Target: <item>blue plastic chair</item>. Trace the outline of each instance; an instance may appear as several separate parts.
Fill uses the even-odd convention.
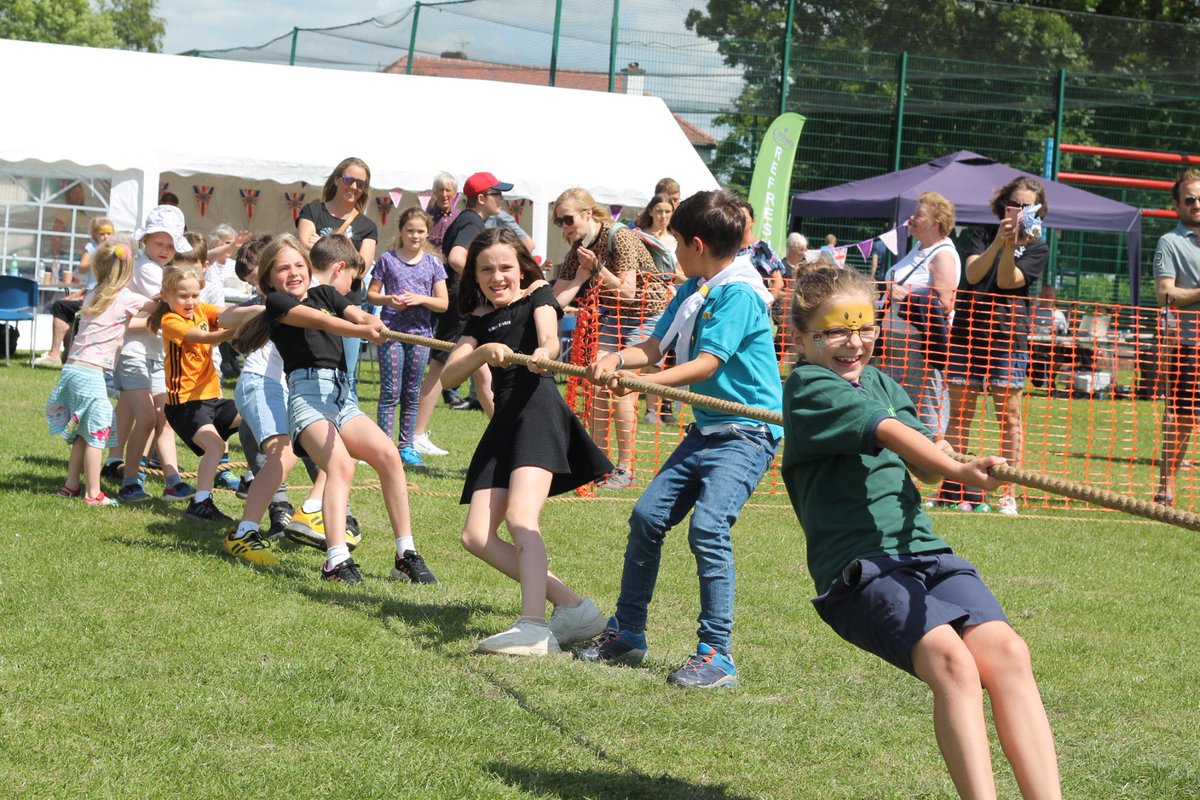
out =
[[[38,296],[38,284],[32,279],[9,275],[0,275],[0,321],[9,322],[30,321],[30,367],[34,367],[35,336]],[[7,327],[6,327],[3,344],[6,366],[10,365],[10,352]]]

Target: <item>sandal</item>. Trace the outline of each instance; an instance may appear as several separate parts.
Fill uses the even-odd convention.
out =
[[[84,501],[88,506],[97,507],[108,507],[119,506],[119,502],[115,499],[108,497],[102,492],[93,498],[83,497]]]
[[[65,485],[58,489],[56,494],[58,497],[70,499],[80,497],[83,492],[82,484],[73,490],[70,489]]]

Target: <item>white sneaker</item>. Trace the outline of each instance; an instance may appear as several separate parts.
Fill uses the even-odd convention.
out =
[[[585,598],[579,607],[571,608],[557,605],[548,622],[548,626],[561,647],[590,640],[602,633],[608,622],[591,599]]]
[[[483,639],[477,646],[476,652],[481,653],[521,656],[543,656],[562,652],[559,644],[548,625],[534,623],[522,618],[517,620],[511,628]]]
[[[432,443],[429,433],[427,432],[414,437],[413,447],[419,455],[439,456],[445,456],[450,452]]]
[[[34,360],[34,364],[39,366],[56,367],[62,367],[63,363],[58,354],[47,352]]]
[[[1010,516],[1018,516],[1019,514],[1016,500],[1014,496],[1010,495],[1002,495],[997,502],[997,510],[999,514]]]

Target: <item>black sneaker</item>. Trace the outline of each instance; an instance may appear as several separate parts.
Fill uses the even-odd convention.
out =
[[[361,537],[360,524],[356,517],[349,513],[347,513],[346,520],[346,531],[348,535],[360,539]]]
[[[243,500],[247,499],[249,491],[253,478],[246,475],[243,475],[239,480],[239,482],[235,492],[236,497]]]
[[[201,502],[190,500],[183,516],[192,519],[223,523],[233,523],[233,519],[219,510],[210,496]]]
[[[291,504],[285,501],[279,501],[270,503],[268,514],[270,521],[270,526],[262,538],[272,540],[282,537],[287,526],[291,520],[294,508]]]
[[[428,567],[420,554],[412,550],[406,550],[402,556],[396,556],[395,565],[391,574],[393,579],[406,580],[412,583],[431,584],[438,583],[437,579]]]
[[[101,477],[120,483],[123,479],[124,475],[124,461],[114,461],[105,464],[101,470]]]
[[[347,585],[354,585],[363,583],[363,579],[356,563],[351,559],[347,559],[331,570],[323,563],[321,567],[321,576],[322,580],[341,583]]]

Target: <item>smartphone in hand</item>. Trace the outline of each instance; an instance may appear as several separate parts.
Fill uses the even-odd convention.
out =
[[[1020,218],[1022,209],[1019,207],[1010,206],[1005,209],[1007,220],[1011,221],[1013,228],[1013,239],[1016,244],[1020,244],[1024,243]]]

